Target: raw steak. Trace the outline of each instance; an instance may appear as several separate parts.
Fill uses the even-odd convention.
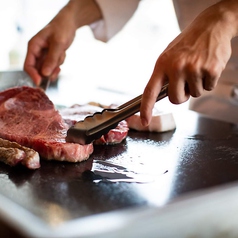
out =
[[[24,86],[20,87],[11,88],[0,93],[0,138],[6,139],[11,141],[15,141],[21,145],[32,148],[39,153],[42,158],[50,160],[55,160],[72,162],[76,162],[86,160],[93,151],[93,144],[86,145],[82,145],[71,143],[66,143],[65,139],[67,130],[69,127],[62,118],[61,116],[47,96],[41,89]]]
[[[94,114],[95,112],[99,112],[103,110],[104,109],[98,106],[89,104],[83,105],[76,104],[70,107],[61,109],[60,113],[65,120],[65,121],[70,127],[78,121],[82,120],[87,116]],[[105,144],[116,144],[120,143],[127,137],[129,128],[127,123],[125,120],[120,122],[116,128],[110,130],[107,134],[103,135],[100,139],[94,141],[94,145]]]

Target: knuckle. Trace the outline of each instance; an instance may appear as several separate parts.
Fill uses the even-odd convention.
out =
[[[215,84],[211,82],[206,82],[204,86],[204,89],[208,91],[212,91],[215,87]]]
[[[217,67],[212,67],[207,71],[209,76],[211,79],[215,79],[219,77],[221,73],[221,69]]]
[[[152,98],[157,96],[154,91],[153,88],[147,85],[145,88],[144,93],[144,95],[148,98]]]
[[[34,42],[34,38],[33,38],[29,40],[27,46],[28,44],[28,49],[30,49],[34,47],[35,43]]]
[[[188,98],[180,96],[176,95],[169,95],[169,101],[173,104],[177,105],[182,103],[188,100],[186,99]]]
[[[68,41],[67,37],[55,35],[53,35],[52,38],[51,42],[56,46],[54,47],[63,48],[61,49],[67,48],[68,42]]]
[[[199,90],[193,90],[195,91],[191,91],[190,94],[191,96],[196,98],[201,96],[202,94],[203,93]]]
[[[172,64],[172,70],[174,70],[176,72],[181,72],[183,70],[184,66],[184,62],[180,59],[175,59]]]
[[[210,67],[209,69],[205,69],[204,72],[205,70],[205,76],[204,81],[205,79],[204,85],[204,89],[208,91],[210,91],[214,89],[218,80],[220,77],[222,70],[222,66],[217,65],[217,66]]]
[[[212,63],[214,64],[210,64],[209,67],[204,67],[203,70],[206,74],[207,76],[208,74],[209,78],[214,79],[219,78],[221,74],[222,70],[223,72],[224,66],[222,64],[216,63]]]
[[[186,71],[187,71],[194,81],[198,82],[200,79],[201,74],[200,72],[200,68],[198,64],[196,63],[187,63],[186,67]]]

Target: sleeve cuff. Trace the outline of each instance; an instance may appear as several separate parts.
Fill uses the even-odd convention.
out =
[[[132,16],[136,10],[140,1],[141,0],[95,0],[99,6],[102,12],[103,18],[102,20],[95,22],[89,26],[91,27],[91,28],[95,38],[104,42],[108,41],[121,30],[128,21]]]

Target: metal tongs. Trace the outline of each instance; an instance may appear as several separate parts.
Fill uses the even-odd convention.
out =
[[[82,121],[78,122],[67,131],[66,141],[69,142],[78,143],[83,145],[88,144],[99,138],[103,135],[108,133],[109,131],[117,126],[119,122],[129,117],[138,112],[139,112],[141,103],[142,95],[140,95],[114,109],[104,109],[103,111],[94,113],[93,115],[88,116]],[[167,96],[167,92],[168,84],[167,84],[162,87],[161,91],[156,100],[157,102]]]
[[[40,83],[39,87],[45,91],[46,91],[50,84],[50,78],[48,77],[42,77],[41,83]]]

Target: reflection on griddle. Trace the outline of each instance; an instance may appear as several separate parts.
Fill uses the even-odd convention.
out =
[[[124,182],[147,183],[155,181],[154,177],[148,173],[139,173],[135,170],[132,170],[127,168],[123,166],[117,165],[117,164],[105,161],[96,160],[93,162],[93,166],[92,171],[86,171],[82,174],[83,178],[84,179],[89,180],[95,182],[105,181],[109,182]]]
[[[20,164],[14,167],[10,167],[10,166],[3,163],[1,163],[0,166],[0,174],[7,174],[9,179],[14,183],[17,187],[22,185],[26,182],[30,180],[30,179],[33,175],[35,171],[36,170],[32,170],[28,169],[24,166]]]

